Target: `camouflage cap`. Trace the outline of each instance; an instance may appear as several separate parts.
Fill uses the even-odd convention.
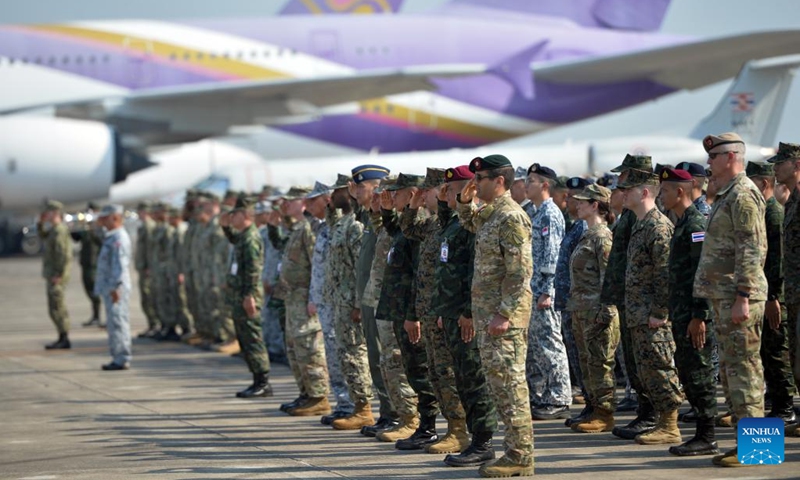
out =
[[[301,199],[303,199],[312,191],[312,187],[302,186],[294,186],[282,197],[286,200],[291,201]]]
[[[317,181],[313,189],[307,194],[305,198],[310,199],[318,197],[322,195],[327,194],[331,192],[331,187],[328,186],[318,181]]]
[[[554,184],[554,188],[557,189],[568,189],[567,183],[569,179],[569,177],[561,175],[562,176],[557,176],[557,177]]]
[[[380,185],[373,190],[373,194],[380,194],[388,187],[395,184],[397,181],[397,176],[391,175],[393,176],[387,176],[382,179]]]
[[[395,191],[407,188],[415,187],[420,188],[423,184],[425,179],[426,178],[420,175],[416,175],[400,173],[395,183],[386,187],[385,190],[390,191]]]
[[[628,174],[627,178],[616,187],[619,189],[627,189],[647,185],[659,185],[659,177],[654,173],[636,169],[631,169]]]
[[[117,204],[109,204],[104,206],[97,216],[98,218],[102,218],[107,217],[114,214],[124,214],[124,206]]]
[[[573,198],[579,200],[603,202],[607,204],[610,202],[611,194],[611,190],[595,183],[585,185],[585,188],[579,193],[573,196]]]
[[[653,172],[652,159],[650,156],[642,155],[634,155],[626,154],[626,155],[621,165],[611,170],[614,173],[620,173],[629,170],[639,170],[649,172]]]
[[[746,167],[746,176],[750,178],[755,177],[771,177],[775,176],[774,169],[774,165],[771,163],[749,161]]]
[[[447,183],[452,182],[464,180],[470,180],[474,178],[474,174],[470,170],[468,165],[464,165],[453,168],[446,169],[445,180]],[[528,171],[521,167],[520,166],[517,170],[522,169],[525,173]]]
[[[149,212],[151,208],[151,206],[150,202],[145,201],[141,201],[137,206],[137,211],[140,211]]]
[[[223,199],[226,200],[233,198],[237,198],[241,196],[242,192],[236,191],[237,190],[228,189],[225,193]]]
[[[337,180],[333,186],[332,185],[332,190],[337,190],[343,188],[347,188],[349,185],[350,180],[351,182],[351,177],[346,175],[340,174],[337,175]]]
[[[445,169],[428,167],[424,181],[421,188],[427,189],[434,188],[444,183],[445,177]]]
[[[181,216],[182,214],[182,210],[174,206],[169,206],[167,214],[173,217]]]
[[[245,194],[243,194],[239,196],[238,195],[236,203],[232,210],[233,212],[240,211],[250,211],[254,210],[255,204],[258,202],[257,197]]]
[[[190,199],[195,199],[199,193],[197,189],[188,189],[186,192],[185,196],[187,200]]]
[[[157,211],[165,211],[169,208],[165,202],[160,201],[153,204],[152,209],[154,212]]]
[[[45,203],[45,207],[44,210],[47,211],[63,211],[64,207],[64,206],[61,202],[54,200],[49,200]]]
[[[497,154],[493,154],[485,157],[477,157],[472,160],[469,165],[470,171],[474,173],[489,170],[506,167],[513,167],[509,159],[503,155]]]
[[[514,180],[517,181],[526,180],[527,176],[527,169],[523,167],[517,167],[515,170],[515,175]]]
[[[608,188],[613,190],[616,186],[618,178],[618,176],[608,173],[597,179],[596,182],[597,184]]]
[[[660,177],[665,168],[674,168],[674,167],[668,164],[663,164],[657,163],[653,170],[653,173]]]
[[[224,204],[220,206],[220,210],[221,214],[227,214],[232,212],[233,208],[232,206],[225,204]]]
[[[717,135],[707,135],[703,140],[703,146],[707,153],[708,152],[715,148],[723,145],[740,143],[744,145],[744,140],[736,133],[732,132],[728,132]]]
[[[767,160],[767,162],[774,164],[782,163],[787,161],[800,159],[800,144],[788,143],[780,142],[777,154]]]
[[[197,198],[202,202],[200,203],[206,202],[217,203],[221,202],[219,196],[209,191],[200,191]]]
[[[272,206],[271,202],[267,201],[259,201],[254,207],[254,213],[257,214],[261,214],[268,213],[272,210]]]

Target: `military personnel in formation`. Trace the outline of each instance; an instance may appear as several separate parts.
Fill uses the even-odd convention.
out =
[[[445,333],[437,324],[438,317],[433,312],[433,299],[436,288],[435,271],[437,262],[441,256],[441,244],[440,240],[441,224],[438,217],[438,194],[445,177],[445,169],[429,168],[420,190],[413,194],[408,207],[401,217],[400,225],[403,235],[409,239],[419,241],[419,254],[416,275],[415,311],[417,320],[406,323],[408,335],[424,345],[428,362],[428,378],[432,386],[442,414],[448,422],[448,432],[435,442],[425,446],[425,451],[429,453],[459,453],[469,445],[466,422],[466,415],[461,403],[456,386],[453,360],[448,348]],[[422,206],[426,208],[428,214],[425,218],[419,214]]]
[[[771,401],[771,412],[766,416],[782,418],[787,425],[796,423],[796,415],[793,408],[793,396],[796,389],[793,375],[790,351],[790,347],[784,291],[783,250],[784,239],[783,235],[784,209],[774,196],[775,175],[773,165],[769,163],[759,163],[750,161],[747,165],[745,173],[760,190],[766,201],[765,210],[766,214],[765,221],[767,240],[767,252],[764,270],[768,285],[767,300],[765,304],[765,316],[762,329],[762,339],[760,353],[764,369],[764,377],[768,395]]]
[[[130,368],[132,353],[129,311],[129,301],[131,289],[130,268],[132,250],[130,238],[123,226],[124,208],[120,205],[106,205],[100,213],[99,220],[107,231],[99,254],[95,287],[95,293],[101,297],[106,308],[107,330],[112,361],[102,366],[102,370],[111,371],[126,370]]]
[[[75,229],[71,234],[72,238],[81,244],[79,259],[81,269],[83,286],[92,306],[92,315],[88,321],[81,325],[85,327],[96,326],[103,327],[100,317],[100,297],[94,294],[95,273],[97,268],[97,259],[103,240],[103,235],[97,232],[102,229],[99,227],[96,218],[98,207],[91,201],[87,207],[79,229]]]
[[[170,254],[168,265],[168,286],[173,304],[172,308],[175,316],[175,325],[181,328],[181,339],[185,336],[190,336],[193,331],[193,318],[189,310],[185,286],[185,273],[187,269],[186,261],[188,257],[185,247],[186,227],[183,221],[184,212],[172,206],[169,210],[169,223],[173,230],[168,247]]]
[[[280,192],[275,191],[273,196],[269,197],[272,207],[267,211],[261,213],[265,215],[266,227],[262,231],[262,237],[265,243],[264,267],[261,278],[265,297],[265,307],[262,314],[264,322],[264,332],[271,361],[288,365],[286,354],[284,331],[285,313],[285,306],[283,301],[273,297],[273,291],[278,279],[280,262],[282,257],[282,251],[275,246],[270,239],[270,231],[274,229],[281,231],[279,205],[281,200],[279,198]]]
[[[512,199],[518,203],[529,215],[532,219],[536,210],[535,206],[528,197],[526,179],[527,181],[527,169],[523,167],[516,167],[514,182],[511,188],[511,193]]]
[[[709,163],[718,192],[708,222],[702,252],[694,283],[694,296],[710,299],[719,344],[722,382],[732,406],[735,421],[744,418],[763,416],[763,369],[760,356],[761,332],[768,286],[763,270],[767,249],[765,221],[765,200],[754,184],[744,174],[745,143],[737,133],[726,133],[719,135],[710,135],[704,138],[703,145],[709,156]],[[714,458],[714,463],[725,466],[739,466],[736,449]]]
[[[612,234],[608,226],[614,217],[609,205],[611,193],[607,188],[589,183],[580,193],[573,194],[571,201],[576,203],[576,219],[586,223],[586,229],[570,253],[569,266],[571,279],[569,297],[565,305],[572,318],[572,327],[578,348],[584,387],[587,395],[587,408],[568,424],[575,432],[598,433],[611,431],[615,427],[614,412],[616,407],[614,370],[615,366],[615,354],[620,340],[619,317],[615,305],[602,304],[599,300],[612,244]]]
[[[371,205],[374,191],[382,179],[389,175],[389,170],[382,166],[369,164],[355,167],[351,170],[352,180],[350,187],[350,194],[358,205],[358,219],[364,226],[364,232],[356,270],[356,303],[361,306],[360,319],[367,345],[369,366],[375,392],[379,401],[379,418],[375,425],[363,428],[361,433],[370,436],[395,424],[398,415],[391,401],[387,386],[381,370],[381,357],[382,351],[377,330],[378,326],[375,316],[375,307],[365,306],[363,300],[366,286],[369,281],[377,242],[377,232],[373,227],[371,217]]]
[[[572,177],[567,182],[567,213],[572,220],[572,224],[565,234],[560,246],[555,272],[555,294],[553,304],[561,319],[561,331],[567,353],[572,397],[573,401],[582,399],[585,403],[585,395],[580,368],[580,357],[573,333],[571,312],[566,309],[571,284],[569,264],[571,255],[587,227],[586,222],[578,218],[577,213],[578,202],[573,197],[582,191],[592,181],[579,177]],[[583,413],[590,414],[591,405],[587,401]],[[572,419],[567,419],[567,427]]]
[[[494,463],[482,465],[478,472],[485,477],[534,475],[533,432],[528,387],[525,374],[525,360],[532,304],[531,279],[533,274],[530,216],[511,198],[508,190],[514,179],[514,171],[510,161],[500,154],[471,160],[470,171],[476,175],[463,189],[458,199],[459,221],[464,228],[476,234],[474,272],[471,290],[473,322],[482,362],[486,372],[487,382],[499,415],[505,424],[504,455]],[[472,202],[475,197],[483,201],[485,206],[479,208]]]
[[[706,299],[693,297],[694,278],[704,242],[706,217],[698,210],[693,202],[693,178],[688,170],[665,168],[660,176],[661,187],[660,196],[663,206],[674,214],[677,220],[670,244],[669,264],[669,314],[675,346],[674,361],[687,399],[696,413],[696,433],[691,439],[679,446],[670,447],[670,453],[680,456],[706,455],[719,453],[715,438],[714,419],[717,413],[716,386],[712,357],[716,340],[712,333],[713,326],[709,303]]]
[[[457,195],[474,176],[467,165],[446,170],[445,183],[438,196],[438,218],[442,231],[438,238],[440,242],[435,268],[432,310],[437,316],[445,335],[447,349],[452,359],[456,388],[465,413],[467,430],[473,435],[468,447],[457,455],[448,455],[444,460],[447,465],[460,467],[481,465],[495,457],[491,440],[497,428],[496,409],[488,388],[474,329],[471,296],[474,267],[474,234],[461,226],[457,213]]]
[[[235,256],[229,270],[233,278],[231,289],[228,293],[236,335],[245,361],[253,377],[253,384],[246,389],[237,393],[237,397],[244,398],[272,396],[272,388],[269,382],[270,363],[262,335],[260,311],[263,299],[260,277],[263,266],[263,243],[254,223],[254,200],[242,195],[237,201],[229,216],[230,222],[226,236],[237,239],[234,246]],[[232,228],[237,232],[233,235]]]
[[[42,275],[45,280],[49,315],[55,326],[59,336],[58,340],[46,345],[45,349],[70,349],[71,345],[68,336],[70,324],[69,317],[64,300],[64,292],[69,279],[72,260],[72,243],[69,231],[63,220],[63,206],[60,202],[51,200],[47,202],[37,225],[37,233],[44,241],[43,269]]]
[[[194,276],[200,273],[195,271],[193,261],[194,243],[200,228],[200,224],[198,220],[199,209],[198,192],[190,188],[186,193],[183,215],[187,223],[187,227],[182,239],[182,251],[180,264],[182,265],[183,278],[182,285],[186,295],[186,302],[189,315],[192,321],[192,332],[182,335],[182,341],[190,345],[199,345],[204,338],[195,330],[195,323],[201,316],[199,305],[199,294],[195,287],[197,283]]]
[[[696,209],[707,218],[711,211],[711,207],[707,200],[706,194],[704,193],[706,184],[708,183],[706,171],[705,167],[697,163],[687,162],[681,162],[676,165],[675,169],[688,171],[692,178],[692,187],[691,194],[692,202]]]
[[[175,341],[180,339],[175,331],[177,315],[170,285],[170,271],[169,264],[172,258],[172,252],[170,248],[171,239],[174,230],[167,220],[168,214],[168,206],[160,202],[154,205],[152,214],[156,224],[152,237],[152,252],[150,256],[152,287],[154,293],[156,310],[162,329],[154,338],[158,340],[164,340]]]
[[[554,307],[556,265],[560,248],[565,231],[564,216],[551,197],[551,191],[558,180],[556,173],[548,167],[535,164],[528,168],[528,195],[537,209],[532,221],[532,248],[534,271],[531,282],[535,303],[533,307],[528,343],[527,372],[533,418],[537,420],[568,418],[572,395],[567,354],[562,335],[560,314]]]
[[[137,213],[140,223],[137,232],[135,254],[135,267],[138,273],[141,307],[147,320],[148,329],[138,335],[141,338],[150,338],[161,330],[161,326],[158,319],[154,304],[152,290],[152,279],[150,275],[150,267],[148,247],[152,233],[155,227],[155,223],[152,219],[150,213],[151,208],[149,203],[143,202],[137,206]]]
[[[784,207],[787,203],[791,194],[791,190],[785,185],[781,183],[777,183],[775,189],[774,195],[779,204],[783,205]]]
[[[356,219],[348,189],[349,181],[348,177],[340,176],[333,188],[331,199],[333,207],[341,210],[342,215],[330,228],[330,242],[328,263],[324,282],[331,287],[327,291],[327,301],[334,309],[334,325],[342,372],[348,385],[350,397],[355,404],[353,413],[346,417],[337,419],[332,422],[332,427],[339,430],[357,430],[375,423],[370,402],[373,397],[372,381],[369,371],[366,341],[360,322],[360,307],[356,300],[356,278],[355,274],[363,236],[364,226]]]
[[[565,176],[558,176],[550,192],[552,198],[554,203],[562,213],[565,225],[565,231],[570,228],[573,220],[568,216],[567,205],[568,190],[567,183],[569,178]]]
[[[655,428],[655,413],[647,392],[643,386],[638,372],[637,363],[633,348],[632,331],[626,319],[625,299],[626,295],[626,276],[628,257],[628,247],[633,226],[636,222],[636,214],[625,207],[624,193],[618,188],[619,193],[615,194],[623,209],[613,228],[613,242],[604,279],[600,300],[603,305],[616,305],[620,319],[620,329],[623,354],[627,377],[632,388],[636,393],[638,402],[636,418],[624,427],[615,427],[611,432],[620,438],[632,440],[638,435],[649,431]],[[640,156],[626,155],[621,165],[611,170],[619,174],[618,185],[632,172],[637,171],[652,172],[652,159],[648,156]],[[612,205],[615,197],[612,196]]]

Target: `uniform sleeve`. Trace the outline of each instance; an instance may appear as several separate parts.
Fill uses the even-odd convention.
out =
[[[691,305],[692,313],[692,318],[699,319],[709,323],[712,319],[710,303],[708,299],[693,296]],[[702,248],[703,242],[692,242],[689,253],[690,257],[691,273],[691,278],[694,279],[702,253]],[[699,217],[689,225],[689,232],[696,233],[705,231],[705,217]]]
[[[596,257],[596,261],[599,269],[600,279],[600,285],[603,284],[612,246],[612,239],[608,236],[597,236],[595,240],[595,247],[594,249]]]
[[[759,279],[763,273],[763,251],[766,241],[766,234],[764,230],[764,217],[765,213],[751,193],[741,193],[734,201],[732,207],[732,219],[734,234],[735,256],[734,279],[738,288],[743,288],[755,292],[759,287]]]
[[[122,250],[123,246],[119,240],[115,238],[115,241],[109,245],[110,251],[110,263],[109,284],[116,289],[120,287],[123,282],[123,273],[125,270],[125,266],[123,263],[124,252]]]
[[[653,267],[653,302],[650,309],[650,317],[663,320],[668,318],[669,280],[669,270],[668,266],[672,231],[667,225],[658,225],[653,231],[653,236],[650,240],[651,250],[651,259]]]
[[[228,263],[230,256],[231,245],[225,235],[218,232],[212,236],[213,247],[212,270],[212,281],[213,285],[220,287],[225,284],[229,267]]]
[[[778,203],[776,202],[767,206],[766,223],[767,245],[767,250],[766,261],[764,269],[768,284],[768,299],[773,300],[777,299],[782,301],[784,293],[783,250],[783,240],[784,234],[783,225],[784,215]]]
[[[72,252],[72,240],[66,227],[65,226],[59,236],[58,241],[54,244],[55,250],[53,260],[53,276],[62,277],[65,273],[68,265],[71,260]]]
[[[501,284],[501,300],[498,313],[510,319],[520,306],[520,301],[524,297],[530,281],[530,276],[532,269],[532,258],[530,252],[530,224],[522,221],[516,216],[507,216],[499,226],[499,236],[505,270],[505,275]]]
[[[396,210],[389,210],[381,209],[381,213],[382,225],[390,236],[394,236],[399,230],[400,232],[399,218],[398,214]]]
[[[551,215],[543,215],[541,226],[543,230],[547,227],[548,233],[544,238],[543,246],[544,251],[539,253],[540,264],[535,267],[539,277],[539,285],[541,288],[541,293],[549,295],[551,298],[555,296],[555,286],[554,282],[560,247],[564,234],[563,214],[559,211]]]
[[[260,285],[261,266],[262,250],[263,246],[260,240],[257,236],[248,236],[243,246],[242,265],[237,265],[242,273],[241,293],[243,297],[250,296],[256,297],[259,291]]]
[[[400,217],[400,228],[404,236],[408,239],[421,242],[425,239],[427,231],[427,221],[420,213],[419,209],[406,208]]]
[[[363,224],[357,221],[354,221],[347,232],[347,240],[348,254],[344,258],[345,264],[343,270],[355,272],[363,240],[363,233],[364,229]],[[352,294],[353,303],[352,308],[359,308],[360,304],[356,303],[356,298],[355,289],[354,287]]]
[[[471,286],[474,274],[474,265],[475,247],[474,249],[475,238],[474,234],[466,230],[462,230],[462,234],[467,238],[465,242],[469,252],[469,262],[467,263],[466,274],[464,280],[466,288],[463,289],[465,297],[464,311],[462,312],[462,316],[466,318],[472,318]]]
[[[277,250],[283,250],[285,246],[288,241],[288,236],[282,234],[279,228],[272,225],[268,225],[268,237],[273,246]]]
[[[313,232],[310,224],[306,223],[306,226],[303,233],[303,245],[310,264],[313,260],[314,254],[314,249],[316,238]]]
[[[477,215],[478,209],[474,202],[464,203],[457,201],[457,210],[459,221],[463,228],[473,233],[476,233],[478,229]]]

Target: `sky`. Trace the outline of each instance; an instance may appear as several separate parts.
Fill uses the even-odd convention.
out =
[[[286,0],[138,0],[134,2],[99,0],[28,0],[4,6],[0,15],[0,23],[32,23],[95,19],[142,18],[165,20],[183,18],[216,17],[247,17],[273,14],[281,8]],[[729,85],[727,81],[691,92],[680,92],[649,103],[611,114],[515,140],[514,144],[549,144],[626,135],[651,134],[670,134],[685,135],[717,104]],[[663,33],[695,35],[701,37],[715,37],[746,32],[780,29],[800,29],[797,0],[672,0],[661,29]],[[778,133],[778,140],[800,142],[800,120],[795,112],[800,112],[800,80],[795,79]],[[403,6],[403,13],[422,13],[448,0],[406,0]]]

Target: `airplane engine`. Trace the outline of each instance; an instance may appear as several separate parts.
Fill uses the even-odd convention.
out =
[[[34,116],[0,117],[0,209],[35,209],[48,199],[55,199],[67,203],[106,197],[112,184],[123,181],[130,173],[150,165],[145,157],[123,149],[114,130],[101,123],[58,118]]]

